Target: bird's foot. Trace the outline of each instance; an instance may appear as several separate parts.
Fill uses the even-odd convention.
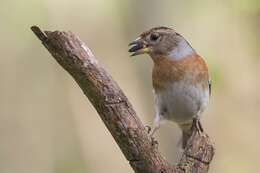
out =
[[[151,145],[156,148],[158,148],[159,143],[158,142],[155,138],[155,137],[149,135],[149,138],[151,142]]]
[[[156,148],[158,148],[158,143],[159,145],[158,141],[153,137],[154,132],[153,134],[153,130],[150,126],[146,125],[145,128],[148,134],[149,140],[151,141],[151,145]]]
[[[199,132],[203,132],[204,130],[200,121],[198,117],[195,117],[193,120],[193,128]]]
[[[145,130],[146,130],[149,135],[150,133],[152,128],[148,125],[145,125]]]

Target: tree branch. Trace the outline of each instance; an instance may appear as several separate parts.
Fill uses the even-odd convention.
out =
[[[36,26],[30,27],[34,33],[42,42],[55,59],[75,80],[97,111],[99,115],[114,138],[128,161],[136,173],[186,173],[190,172],[195,173],[207,173],[209,166],[214,154],[214,149],[212,144],[206,134],[198,131],[195,131],[186,148],[180,161],[177,165],[172,165],[167,162],[159,152],[158,149],[151,144],[144,126],[136,114],[132,106],[122,91],[117,84],[98,62],[90,50],[77,36],[70,32],[64,32],[56,31],[52,32],[48,31],[43,32]]]

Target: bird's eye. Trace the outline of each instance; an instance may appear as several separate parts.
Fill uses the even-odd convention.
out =
[[[160,36],[158,33],[152,33],[150,36],[150,40],[153,41],[157,41]]]

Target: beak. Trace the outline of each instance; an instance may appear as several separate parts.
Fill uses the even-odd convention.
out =
[[[149,48],[145,42],[144,40],[139,37],[140,38],[138,38],[129,44],[129,48],[130,47],[128,51],[133,54],[130,55],[133,56],[134,56],[142,54],[148,53],[150,49]]]

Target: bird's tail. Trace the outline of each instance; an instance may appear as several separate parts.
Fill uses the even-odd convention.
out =
[[[192,134],[192,126],[193,122],[192,121],[184,124],[179,124],[179,125],[182,130],[182,148],[184,149],[186,146],[188,141]]]

